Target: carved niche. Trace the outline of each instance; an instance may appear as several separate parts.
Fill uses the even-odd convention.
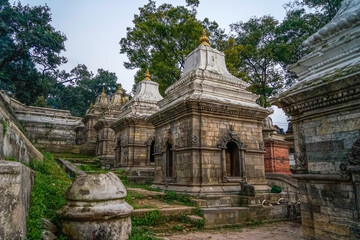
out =
[[[349,158],[349,165],[360,165],[360,139],[359,139],[353,144]]]
[[[218,148],[222,149],[226,148],[227,143],[233,141],[231,142],[236,142],[240,149],[246,149],[247,147],[247,145],[241,141],[239,137],[233,129],[233,126],[230,126],[230,128],[227,133],[226,133],[221,137],[219,142],[218,144]]]
[[[358,139],[353,145],[347,163],[341,163],[339,167],[340,167],[341,176],[344,177],[348,177],[349,175],[349,168],[347,167],[354,166],[358,167],[360,164],[360,139]]]
[[[307,172],[307,158],[305,141],[305,137],[302,131],[299,131],[298,135],[299,147],[300,153],[295,154],[296,165],[295,166],[295,172],[299,173],[303,173]]]

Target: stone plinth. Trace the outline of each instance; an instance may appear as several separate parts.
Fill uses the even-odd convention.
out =
[[[282,108],[291,118],[295,143],[296,173],[292,176],[298,179],[301,198],[301,211],[304,237],[311,239],[360,239],[359,208],[359,195],[360,137],[360,40],[360,1],[344,0],[339,11],[331,21],[316,33],[303,43],[312,51],[297,63],[290,67],[290,70],[296,72],[300,82],[274,99],[273,103]]]
[[[123,112],[119,115],[118,120],[110,126],[116,132],[115,159],[114,167],[119,168],[124,168],[130,176],[141,181],[151,182],[153,178],[154,166],[155,163],[153,153],[154,155],[155,137],[155,128],[152,123],[148,121],[148,117],[159,109],[156,104],[162,98],[158,90],[158,83],[151,81],[149,72],[147,72],[146,78],[137,85],[135,94],[131,101],[123,106]],[[137,173],[146,172],[146,168],[148,170],[148,174],[141,176]]]
[[[245,90],[247,86],[245,82],[231,75],[226,68],[224,54],[206,45],[201,45],[187,56],[183,76],[166,90],[167,96],[158,103],[160,110],[149,117],[155,128],[155,172],[154,187],[195,194],[240,194],[240,182],[245,180],[249,183],[254,185],[257,191],[267,190],[264,172],[262,129],[262,122],[270,112],[255,103],[257,96]]]
[[[66,195],[67,203],[59,212],[63,219],[63,233],[71,239],[77,240],[94,239],[128,239],[131,231],[131,222],[130,215],[133,209],[130,205],[125,202],[125,198],[127,194],[124,186],[118,177],[113,173],[93,175],[83,175],[77,178],[70,187]]]
[[[33,173],[30,169],[18,162],[0,161],[0,227],[0,239],[26,239],[26,220],[28,213],[28,209],[30,205],[31,190],[33,185]]]

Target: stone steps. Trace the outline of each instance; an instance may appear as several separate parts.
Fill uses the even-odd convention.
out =
[[[182,207],[165,208],[161,209],[156,208],[142,209],[137,209],[133,210],[132,215],[132,217],[143,217],[147,214],[146,213],[153,211],[159,211],[163,217],[174,215],[174,216],[178,216],[184,214],[189,215],[193,215],[196,209],[195,207],[191,207],[186,206]]]

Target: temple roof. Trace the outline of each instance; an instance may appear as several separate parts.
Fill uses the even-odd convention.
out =
[[[157,105],[158,101],[162,100],[164,98],[160,94],[158,88],[159,84],[152,81],[150,74],[148,69],[143,80],[136,85],[136,91],[132,99],[128,103],[123,106],[122,112],[119,116],[119,119],[131,116],[135,117],[148,116],[155,112],[159,109]]]
[[[204,34],[200,39],[201,42],[199,46],[187,56],[181,78],[166,89],[167,96],[158,103],[161,109],[165,109],[183,101],[190,100],[207,102],[230,105],[240,107],[255,108],[262,111],[267,111],[256,103],[258,96],[246,90],[249,84],[242,80],[230,74],[226,67],[225,58],[225,54],[211,47],[208,43],[208,39]]]

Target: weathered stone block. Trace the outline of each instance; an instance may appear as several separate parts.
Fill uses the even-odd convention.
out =
[[[0,239],[13,239],[15,240],[26,239],[26,220],[30,203],[31,191],[33,183],[33,173],[30,169],[18,162],[0,161],[0,227]]]

